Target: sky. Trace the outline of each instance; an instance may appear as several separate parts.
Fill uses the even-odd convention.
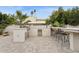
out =
[[[52,13],[53,11],[58,9],[60,7],[58,6],[0,6],[0,12],[10,14],[15,14],[16,10],[23,11],[21,12],[28,14],[26,15],[31,16],[30,12],[35,9],[36,9],[36,12],[34,16],[38,18],[39,19],[45,19],[49,17]],[[68,10],[66,9],[70,9],[74,6],[63,6],[63,9]]]

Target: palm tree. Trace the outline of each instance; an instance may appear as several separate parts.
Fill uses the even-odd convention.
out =
[[[35,12],[36,14],[36,10],[35,8],[32,12],[31,10],[31,15],[32,17]]]
[[[36,9],[34,9],[34,13],[36,13]]]
[[[24,15],[21,11],[16,11],[16,20],[17,18],[20,25],[20,29],[21,28],[22,22],[23,21],[28,17],[25,13]]]
[[[31,12],[31,16],[33,16],[34,12],[32,10]]]

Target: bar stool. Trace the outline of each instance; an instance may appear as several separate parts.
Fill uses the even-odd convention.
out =
[[[58,29],[56,33],[56,37],[57,45],[61,47],[62,47],[62,39],[63,41],[60,29]]]
[[[63,42],[62,46],[65,47],[69,48],[70,45],[69,40],[69,34],[70,33],[62,32],[63,38],[62,44]]]
[[[56,34],[56,39],[58,46],[59,44],[61,48],[65,47],[69,48],[70,47],[69,38],[69,33],[65,32],[60,29],[57,30],[55,36]]]
[[[59,43],[60,38],[60,34],[58,30],[55,32],[56,41]]]

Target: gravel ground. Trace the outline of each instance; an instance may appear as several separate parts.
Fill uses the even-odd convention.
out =
[[[56,41],[54,39],[56,38],[52,37],[31,37],[25,40],[26,41],[21,43],[15,42],[13,42],[10,36],[4,36],[6,37],[0,36],[0,52],[3,53],[27,53],[25,52],[30,53],[56,53],[60,52],[58,53],[63,52],[72,52],[69,50],[65,49],[61,49],[60,45],[59,47]]]

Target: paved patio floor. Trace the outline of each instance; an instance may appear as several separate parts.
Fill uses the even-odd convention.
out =
[[[5,53],[27,53],[25,52],[30,53],[53,53],[66,52],[73,52],[71,50],[67,49],[61,49],[60,44],[59,46],[57,42],[56,42],[54,37],[31,37],[25,40],[25,42],[20,43],[16,42],[18,43],[12,41],[11,37],[10,36],[6,36],[1,38],[0,39],[0,52]]]

